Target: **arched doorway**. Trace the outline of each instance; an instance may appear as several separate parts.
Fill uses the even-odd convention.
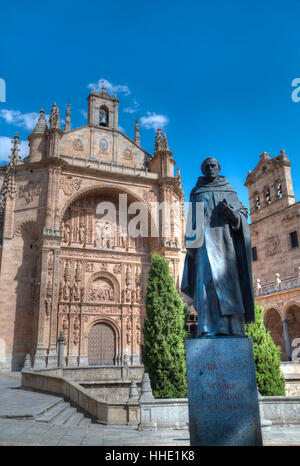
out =
[[[88,365],[113,365],[115,361],[116,351],[116,338],[115,333],[113,329],[109,324],[105,323],[96,323],[90,330],[88,337]]]
[[[279,312],[275,309],[269,309],[264,316],[264,323],[266,328],[270,333],[273,340],[275,344],[281,348],[281,353],[280,357],[282,361],[286,361],[287,359],[286,347],[285,343],[283,327],[282,321]]]

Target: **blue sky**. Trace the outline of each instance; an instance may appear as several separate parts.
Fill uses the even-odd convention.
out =
[[[248,170],[254,168],[262,152],[266,151],[276,157],[284,147],[291,160],[296,200],[300,200],[300,103],[292,100],[292,81],[300,76],[300,1],[255,0],[181,1],[176,0],[76,1],[52,2],[28,1],[1,2],[0,55],[0,77],[6,80],[6,102],[0,102],[0,160],[8,159],[8,140],[17,130],[22,140],[26,141],[36,114],[42,107],[48,114],[54,101],[58,104],[63,119],[67,102],[71,104],[73,128],[85,124],[86,98],[90,91],[88,85],[105,78],[116,90],[120,102],[119,123],[129,137],[133,137],[136,117],[144,122],[141,128],[141,139],[143,147],[152,154],[157,123],[164,123],[170,147],[181,170],[186,198],[200,173],[201,161],[208,156],[215,156],[221,164],[223,173],[236,188],[242,201],[248,205],[247,189],[243,186]]]

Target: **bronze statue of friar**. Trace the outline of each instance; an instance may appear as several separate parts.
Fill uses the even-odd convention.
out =
[[[249,225],[247,220],[248,214],[247,209],[239,200],[236,192],[224,176],[220,176],[220,165],[215,158],[208,158],[203,161],[201,168],[203,175],[198,178],[196,185],[191,191],[190,200],[191,214],[187,217],[191,219],[190,231],[197,232],[194,237],[189,237],[189,231],[186,232],[186,246],[187,252],[181,286],[182,291],[194,300],[194,306],[198,314],[198,337],[239,336],[245,336],[245,324],[253,322],[255,318],[254,307],[254,297],[252,273],[252,255]]]

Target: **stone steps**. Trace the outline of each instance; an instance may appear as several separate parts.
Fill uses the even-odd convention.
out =
[[[71,407],[70,403],[66,402],[62,399],[59,402],[52,406],[46,411],[42,413],[36,417],[36,421],[39,422],[49,423],[57,425],[77,426],[84,427],[89,427],[91,424],[91,419],[84,416],[84,414],[78,411],[75,407]]]
[[[62,400],[61,399],[58,403],[52,406],[45,412],[39,415],[36,419],[37,422],[46,422],[44,423],[52,422],[61,413],[65,410],[67,406],[70,406],[70,403],[66,403]]]
[[[53,424],[59,425],[63,425],[67,424],[67,422],[76,411],[76,408],[71,407],[67,407],[53,420]]]

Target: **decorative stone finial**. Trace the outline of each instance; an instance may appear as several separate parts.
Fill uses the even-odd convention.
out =
[[[134,139],[136,144],[140,146],[140,139],[139,128],[139,124],[138,120],[136,120],[135,127],[135,139]]]
[[[162,144],[162,150],[165,151],[169,151],[169,147],[167,138],[166,133],[166,132],[163,133]]]
[[[65,336],[63,331],[61,331],[59,336],[58,338],[58,342],[65,342],[66,340]]]
[[[11,142],[13,143],[13,147],[11,149],[12,154],[9,156],[10,160],[10,165],[15,166],[17,166],[20,162],[21,164],[21,160],[18,154],[20,150],[18,146],[20,143],[19,139],[21,138],[18,136],[18,132],[16,132],[16,133],[13,140]]]
[[[139,399],[139,402],[148,401],[154,401],[154,397],[153,397],[151,385],[149,375],[148,373],[144,373],[142,381],[141,391],[141,395]]]
[[[159,152],[161,150],[162,136],[162,130],[159,128],[158,127],[155,138],[155,142],[154,153]]]
[[[132,379],[130,387],[130,391],[129,395],[128,402],[138,401],[139,396],[138,394],[137,385],[135,381],[133,380]]]
[[[47,124],[46,122],[45,113],[43,109],[41,109],[40,112],[39,118],[35,127],[33,131],[33,133],[44,134],[47,129]]]
[[[60,129],[60,123],[59,110],[55,102],[52,107],[51,113],[49,118],[50,128],[51,129]]]
[[[279,158],[287,161],[290,159],[288,159],[288,155],[286,153],[284,149],[281,149],[279,157],[281,157]]]
[[[65,132],[71,130],[71,115],[70,104],[68,104],[66,110],[65,124],[64,129]]]

